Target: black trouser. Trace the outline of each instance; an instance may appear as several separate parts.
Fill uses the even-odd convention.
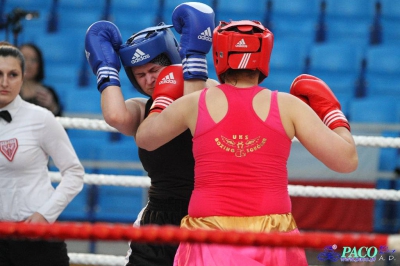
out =
[[[0,265],[3,266],[69,266],[69,258],[67,252],[67,247],[65,241],[49,241],[37,240],[15,239],[0,239]]]
[[[161,200],[150,198],[149,202],[141,218],[140,223],[141,226],[150,224],[163,225],[173,225],[180,226],[181,221],[184,216],[187,215],[188,209],[188,201],[172,199]],[[131,242],[130,246],[132,254],[129,257],[129,263],[125,266],[172,266],[174,258],[178,245],[158,244]]]

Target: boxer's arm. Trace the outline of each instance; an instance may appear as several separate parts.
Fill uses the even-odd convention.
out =
[[[326,83],[320,79],[314,76],[306,74],[302,74],[295,78],[291,85],[290,92],[293,96],[294,95],[309,105],[317,114],[324,123],[326,125],[332,130],[338,127],[346,127],[350,132],[350,125],[347,119],[341,110],[341,106],[339,102],[334,94]]]
[[[111,22],[107,21],[99,21],[92,24],[87,30],[85,38],[85,51],[88,63],[91,67],[93,72],[97,77],[97,87],[101,95],[101,103],[102,113],[106,123],[115,128],[123,134],[134,136],[138,127],[144,116],[144,100],[129,100],[125,101],[120,86],[119,74],[120,66],[120,60],[118,55],[118,51],[122,42],[121,34],[117,26]]]
[[[215,27],[215,14],[211,7],[202,3],[187,2],[179,5],[174,9],[172,16],[172,20],[175,30],[181,35],[180,39],[179,52],[182,60],[184,83],[184,95],[206,88],[206,83],[208,76],[206,54],[210,51],[212,43],[212,33]]]
[[[206,86],[207,88],[206,82],[202,80],[185,80],[184,83],[184,95],[186,95],[190,93],[204,89]]]
[[[334,171],[342,173],[348,173],[356,170],[358,165],[358,157],[355,143],[349,130],[344,127],[338,127],[332,130],[324,124],[315,111],[308,105],[293,95],[287,94],[280,94],[280,106],[284,106],[282,109],[282,117],[289,117],[289,121],[293,126],[293,134],[300,142],[313,156],[319,160],[329,168]],[[285,126],[286,132],[290,131]]]
[[[135,98],[129,99],[125,101],[120,87],[114,86],[110,86],[102,92],[101,97],[101,106],[103,117],[107,124],[115,128],[120,132],[125,135],[131,136],[135,136],[137,129],[141,122],[144,118],[145,106],[147,99],[143,98]]]
[[[102,20],[94,23],[87,30],[85,37],[85,54],[88,62],[92,69],[93,74],[97,75],[97,87],[100,93],[101,92],[110,86],[120,86],[119,72],[121,66],[119,57],[117,53],[122,43],[122,39],[121,34],[117,26],[111,22]]]
[[[189,128],[192,132],[192,135],[195,127],[197,115],[197,105],[200,92],[195,92],[181,97],[172,103],[160,113],[158,112],[151,113],[141,124],[138,129],[136,136],[136,142],[139,147],[151,151],[156,149],[163,145],[182,133]],[[196,113],[196,117],[192,116]]]

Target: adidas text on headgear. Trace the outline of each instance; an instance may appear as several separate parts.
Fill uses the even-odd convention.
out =
[[[269,63],[273,45],[273,34],[258,21],[244,20],[227,22],[221,21],[218,27],[215,28],[213,35],[213,54],[214,64],[218,78],[221,83],[225,83],[221,75],[229,69],[240,69],[259,70],[261,73],[259,83],[261,83],[266,76],[267,78],[269,71]]]
[[[178,50],[179,45],[173,33],[170,29],[173,25],[165,25],[162,21],[158,26],[150,27],[132,35],[121,47],[119,51],[119,55],[123,66],[128,77],[133,86],[141,93],[145,95],[150,96],[142,90],[136,80],[131,70],[131,67],[144,65],[155,60],[158,56],[163,55],[169,60],[170,64],[181,64],[181,59]],[[167,61],[157,61],[163,64]]]

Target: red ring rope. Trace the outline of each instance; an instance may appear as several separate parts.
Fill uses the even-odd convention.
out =
[[[59,222],[52,224],[37,224],[5,222],[0,222],[0,238],[13,237],[23,237],[49,239],[53,238],[66,239],[117,240],[130,240],[140,242],[175,243],[184,242],[213,243],[235,245],[264,246],[270,246],[314,248],[323,248],[328,245],[349,246],[355,247],[388,245],[388,235],[376,234],[316,233],[304,232],[299,235],[288,235],[277,233],[258,233],[250,232],[203,230],[190,230],[184,229],[174,226],[153,226],[132,227],[132,225],[100,223],[85,223]]]

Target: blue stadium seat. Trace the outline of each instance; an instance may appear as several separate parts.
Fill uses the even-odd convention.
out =
[[[400,100],[400,88],[399,86],[400,82],[400,78],[399,76],[389,75],[385,76],[384,74],[378,74],[368,73],[367,76],[367,95],[371,97],[378,96],[390,96]]]
[[[381,44],[383,45],[369,47],[366,53],[367,65],[367,71],[370,73],[379,73],[391,75],[397,75],[400,71],[400,52],[397,45],[387,45]]]
[[[350,122],[355,123],[363,123],[386,124],[400,123],[400,117],[398,100],[392,97],[382,97],[373,97],[361,98],[352,100],[349,106],[349,114]],[[379,148],[379,154],[378,169],[381,171],[386,171],[393,172],[397,166],[398,154],[398,150],[393,148]],[[399,134],[395,132],[384,131],[380,134],[385,137],[399,137]]]
[[[393,148],[380,148],[379,161],[379,165],[378,169],[381,171],[385,171],[393,173],[395,170],[397,166],[398,168],[399,149]],[[399,133],[395,132],[387,132],[385,131],[381,133],[383,137],[394,138],[400,138]]]
[[[109,132],[93,130],[79,129],[71,129],[73,128],[67,130],[67,133],[74,148],[80,160],[99,160],[99,149],[109,141]]]
[[[288,40],[274,40],[274,46],[272,50],[270,61],[270,69],[283,70],[291,70],[299,72],[299,73],[303,71],[305,66],[306,58],[309,52],[309,46],[305,44],[293,42]]]
[[[395,227],[397,230],[396,229],[395,233],[398,233],[400,229],[400,204],[399,202],[395,202],[397,203],[396,206],[396,210],[395,210],[397,215],[396,218],[395,223],[396,225],[397,223],[397,228],[395,224]],[[395,184],[394,189],[396,190],[400,190],[400,180],[396,179],[398,180],[395,180]]]
[[[174,9],[180,4],[184,3],[186,1],[178,0],[165,0],[164,3],[164,10],[163,8],[162,13],[163,21],[167,24],[172,24],[172,14]],[[211,5],[213,4],[213,0],[204,0],[200,2],[209,5],[210,7],[214,7]],[[213,11],[217,14],[219,10],[220,9],[217,9]],[[240,5],[240,3],[241,1],[236,2]],[[230,8],[228,7],[223,7],[226,8]],[[217,0],[219,1],[221,0]]]
[[[301,22],[295,22],[290,19],[282,20],[273,20],[272,25],[272,32],[274,35],[275,40],[280,41],[290,41],[304,45],[310,45],[315,42],[316,29],[317,23],[313,18],[306,18]]]
[[[260,85],[260,86],[265,87],[273,91],[277,90],[281,92],[289,92],[291,83],[300,73],[297,71],[287,70],[283,70],[285,71],[279,70],[271,69],[269,73],[269,75]]]
[[[122,141],[116,141],[112,142],[110,141],[103,143],[98,153],[98,161],[108,163],[108,167],[100,169],[99,173],[104,174],[132,175],[138,175],[142,176],[144,172],[143,168],[138,156],[138,148],[135,143],[133,137],[122,137]]]
[[[159,1],[157,0],[150,1],[146,0],[125,1],[113,0],[111,2],[111,8],[116,14],[120,11],[127,11],[131,12],[132,16],[133,20],[134,19],[134,15],[140,13],[145,12],[149,12],[153,14],[155,14],[157,9],[159,5]],[[169,0],[164,0],[167,1]]]
[[[320,11],[320,0],[272,0],[272,6],[273,14],[272,12],[273,21],[282,20],[291,20],[294,22],[299,22],[310,18],[316,22],[318,15]]]
[[[276,90],[285,92],[289,92],[291,81],[292,83],[293,79],[304,71],[306,57],[308,53],[308,46],[304,44],[294,42],[287,39],[283,40],[279,40],[275,41],[270,60],[270,69],[269,76],[265,79],[261,85],[266,87],[272,90]]]
[[[315,44],[311,47],[309,57],[310,61],[309,68],[309,73],[323,79],[331,88],[334,93],[338,93],[351,95],[355,95],[355,83],[361,68],[361,62],[363,54],[363,51],[353,44],[345,42],[331,42],[329,43],[325,43]]]
[[[390,20],[399,22],[400,20],[400,3],[399,1],[387,0],[380,0],[381,6],[381,10],[382,20]]]
[[[347,72],[358,73],[360,66],[361,60],[363,55],[363,51],[359,49],[355,46],[350,43],[344,42],[334,42],[336,43],[331,43],[315,44],[310,47],[310,71],[322,70],[332,72]]]
[[[114,0],[111,4],[111,13],[112,21],[117,25],[121,32],[124,41],[128,39],[132,34],[137,32],[147,27],[154,26],[155,24],[156,13],[158,9],[158,0],[150,1],[143,0],[133,1],[118,1]]]
[[[384,0],[380,0],[381,6],[381,16],[382,34],[383,44],[389,44],[393,43],[398,45],[400,41],[400,34],[398,29],[400,26],[400,1]]]
[[[120,142],[116,142],[112,143],[109,142],[106,148],[102,149],[99,154],[99,160],[110,161],[138,162],[139,161],[138,152],[138,148],[135,142],[133,137],[127,136],[122,138],[124,139]]]
[[[217,5],[215,9],[217,25],[219,24],[219,21],[242,20],[255,20],[262,21],[266,12],[267,0],[252,1],[251,3],[247,1],[237,1],[233,2],[230,0],[218,0]],[[212,6],[212,3],[208,3],[208,5]],[[207,2],[211,2],[210,0]]]
[[[373,97],[359,98],[352,100],[349,106],[349,116],[350,122],[363,123],[397,123],[400,121],[400,117],[397,115],[397,100],[392,97],[378,97]]]
[[[392,234],[397,233],[400,229],[400,204],[394,201],[376,200],[374,208],[374,221],[373,228],[374,232],[379,233],[388,233]],[[400,190],[400,182],[396,180],[384,179],[378,179],[376,182],[376,189],[393,189]]]
[[[398,84],[400,84],[400,52],[397,45],[387,45],[383,44],[378,46],[373,46],[368,49],[366,53],[367,67],[366,72],[367,86],[367,95],[370,96],[389,95],[400,99],[400,89]]]
[[[74,144],[76,140],[82,140],[82,142],[78,144],[85,146],[86,148],[90,148],[91,146],[99,148],[105,143],[109,141],[110,135],[111,132],[100,130],[81,129],[75,128],[69,128],[67,132],[68,135],[71,141]],[[96,159],[100,158],[98,152],[95,156],[94,156],[90,158]]]
[[[76,139],[71,139],[71,142],[84,168],[85,172],[85,173],[92,174],[98,174],[101,167],[97,162],[98,154],[98,148],[95,141],[90,142],[86,139],[80,139],[74,138]],[[102,145],[102,143],[97,143],[97,145]]]
[[[327,18],[326,23],[326,34],[328,42],[348,42],[358,46],[361,49],[365,49],[369,44],[371,22],[364,20],[341,19],[335,18]]]
[[[370,29],[373,21],[375,10],[375,0],[357,1],[359,0],[325,0],[325,14],[326,37],[325,41],[341,41],[345,40],[348,42],[350,41],[362,46],[369,45]]]
[[[58,33],[44,34],[36,37],[31,41],[39,46],[42,50],[43,55],[46,65],[50,65],[50,70],[53,63],[58,64],[73,64],[77,66],[79,65],[79,59],[84,56],[84,38],[76,33],[74,32],[69,32],[65,33],[57,32]]]
[[[289,39],[295,42],[304,42],[308,44],[312,43],[315,39],[316,29],[320,7],[320,0],[272,0],[271,24],[270,28],[277,40],[285,38],[285,39]]]
[[[43,0],[39,1],[35,0],[6,0],[5,6],[8,11],[18,7],[26,11],[39,11],[46,10],[50,7],[53,0]]]
[[[86,31],[90,25],[97,21],[101,20],[103,10],[99,7],[100,8],[91,9],[85,8],[87,9],[64,8],[60,8],[58,21],[59,25],[59,31],[63,33],[72,32],[76,34],[77,41],[83,43]]]
[[[112,12],[113,21],[117,26],[121,32],[122,37],[124,42],[133,34],[148,27],[154,26],[156,25],[155,20],[155,16],[152,11],[146,11],[148,12],[142,11],[143,12],[135,11],[134,16],[131,10],[121,10]]]
[[[350,22],[360,20],[366,21],[371,23],[375,12],[375,0],[365,0],[361,1],[357,0],[325,0],[326,4],[326,14],[327,18],[348,20],[346,21]]]
[[[88,88],[86,89],[76,89],[68,91],[65,100],[65,112],[73,114],[94,114],[101,115],[100,97],[100,93],[94,88]]]
[[[46,61],[45,70],[45,83],[51,86],[57,87],[57,84],[77,84],[77,82],[79,71],[78,67],[76,66],[74,62],[72,63],[47,63]]]
[[[394,21],[396,20],[382,20],[381,24],[382,26],[382,41],[384,45],[397,45],[397,47],[400,43],[400,31],[398,30],[400,27],[400,20]]]
[[[59,3],[60,9],[64,10],[71,9],[77,10],[80,9],[86,9],[84,10],[93,9],[101,9],[101,10],[105,7],[106,1],[107,0],[100,0],[96,1],[90,0],[69,0],[67,1],[58,1]]]
[[[98,191],[97,196],[97,203],[94,214],[94,220],[97,221],[109,222],[118,223],[132,223],[135,221],[138,214],[144,205],[143,200],[143,188],[137,187],[129,187],[113,186],[103,185],[97,187]]]

